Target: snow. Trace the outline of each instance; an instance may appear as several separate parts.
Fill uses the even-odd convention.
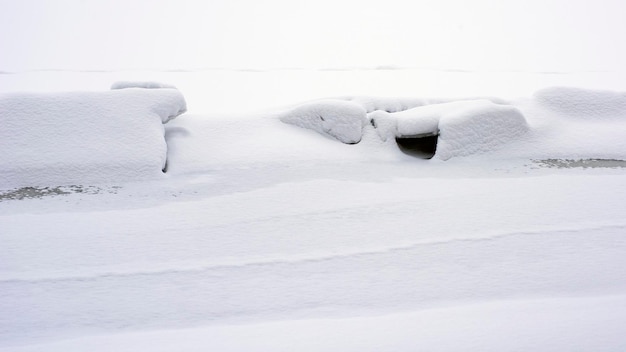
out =
[[[382,111],[374,111],[368,115],[380,138],[385,141],[395,137],[400,138],[412,138],[438,135],[438,143],[435,156],[443,160],[447,160],[454,157],[491,152],[506,144],[520,139],[527,133],[529,129],[525,118],[518,108],[510,105],[494,103],[488,100],[463,100],[446,103],[431,104],[393,113],[389,113]]]
[[[83,351],[86,346],[117,351],[205,351],[209,348],[218,351],[293,351],[295,347],[300,351],[378,351],[382,350],[405,351],[425,350],[432,351],[457,351],[461,350],[490,351],[567,351],[571,350],[588,351],[618,351],[624,348],[623,331],[626,302],[624,296],[603,297],[566,297],[517,301],[497,301],[468,305],[433,308],[416,312],[338,319],[315,319],[269,322],[253,324],[212,326],[177,330],[164,330],[84,337],[41,345],[26,346],[9,349],[18,352],[55,351]]]
[[[351,97],[346,99],[362,105],[366,110],[369,113],[379,110],[390,112],[395,112],[402,111],[419,106],[426,105],[430,102],[426,99],[416,98],[407,98],[383,97],[361,96]]]
[[[345,100],[352,101],[361,105],[370,113],[380,110],[390,113],[401,112],[410,109],[426,105],[443,103],[461,100],[476,100],[485,99],[498,104],[506,104],[507,100],[495,97],[486,97],[444,98],[428,98],[394,97],[359,96],[353,97],[346,97]]]
[[[26,0],[1,3],[0,22],[0,352],[135,351],[626,351],[626,102],[624,1],[542,1],[454,0],[432,1],[270,1]],[[430,148],[438,137],[436,156],[426,160],[407,153],[413,145]],[[170,119],[186,109],[184,118]]]
[[[380,110],[369,113],[367,117],[383,142],[392,137],[420,137],[439,134],[436,157],[445,160],[455,157],[491,152],[503,145],[521,138],[529,131],[526,120],[520,110],[513,106],[504,104],[498,104],[484,100],[465,100],[435,104],[429,104],[424,100],[418,100],[425,105],[398,112],[390,113]],[[364,112],[354,105],[335,101],[323,101],[304,104],[282,116],[281,121],[328,134],[345,143],[359,143],[363,130]]]
[[[526,120],[520,111],[512,106],[500,105],[485,101],[469,102],[461,108],[454,107],[448,114],[442,115],[439,125],[439,132],[440,136],[438,142],[436,156],[444,160],[459,156],[464,156],[493,151],[503,145],[523,136],[528,130]]]
[[[367,117],[366,110],[357,104],[339,100],[323,100],[314,102],[306,103],[296,107],[280,116],[281,121],[319,132],[335,138],[343,143],[352,144],[360,142],[362,135],[363,126],[367,123]]]
[[[541,76],[542,83],[575,83],[604,90],[553,88],[533,93],[538,75],[517,73],[477,80],[479,73],[436,73],[399,69],[373,72],[312,71],[112,72],[32,72],[0,76],[3,126],[0,189],[0,351],[264,351],[303,351],[622,350],[626,344],[622,331],[626,320],[626,220],[626,167],[626,130],[619,81],[598,87],[588,77],[611,83],[604,73]],[[400,152],[394,137],[439,132],[437,157],[425,161]],[[60,88],[106,89],[112,81],[126,81],[129,88],[102,92],[59,93]],[[172,82],[192,98],[186,116],[162,124],[186,109],[180,91],[148,82]],[[72,174],[63,173],[63,160],[79,163]],[[107,170],[90,170],[97,157],[108,165]],[[490,82],[490,86],[471,91],[477,82]],[[503,98],[472,98],[501,92]],[[166,142],[168,170],[162,174],[164,156]],[[40,93],[11,93],[31,87]],[[24,167],[18,177],[15,162]],[[41,162],[44,173],[32,165]]]
[[[5,189],[26,186],[37,186],[87,184],[160,177],[166,162],[167,147],[165,142],[163,125],[186,110],[184,97],[175,89],[148,90],[144,89],[127,89],[101,92],[33,93],[17,93],[0,96],[0,148],[2,155],[0,162],[0,177],[3,181],[0,186]]]
[[[176,87],[172,85],[158,82],[148,81],[119,81],[114,83],[111,87],[112,90],[118,89],[135,88],[155,89],[166,88],[170,88],[175,89]]]
[[[380,326],[384,315],[415,312],[418,320],[424,310],[450,307],[431,323],[441,327],[457,312],[454,307],[508,300],[524,307],[534,298],[582,297],[585,303],[623,293],[625,254],[623,207],[626,185],[624,175],[546,175],[539,177],[451,177],[446,169],[447,178],[420,177],[410,168],[375,167],[375,176],[362,173],[373,165],[353,165],[360,174],[361,180],[325,180],[321,170],[305,169],[310,182],[297,175],[270,181],[265,174],[275,167],[226,173],[218,179],[178,179],[193,188],[163,182],[147,184],[145,190],[123,189],[112,195],[27,200],[27,213],[3,203],[3,236],[0,305],[3,339],[8,346],[103,334],[115,335],[152,330],[206,327],[212,330],[228,324],[256,324],[273,321],[350,318]],[[606,322],[603,308],[586,316],[589,321]],[[573,304],[553,314],[571,314],[580,308]],[[379,342],[398,342],[382,329]],[[411,178],[392,178],[400,169],[411,174]],[[329,174],[342,178],[346,164]],[[506,341],[491,341],[489,335],[476,335],[501,347]],[[600,327],[593,325],[588,335],[601,336]],[[531,304],[527,326],[543,316],[533,316]],[[273,334],[267,340],[289,341]],[[155,197],[155,187],[168,190]],[[436,331],[427,330],[422,333],[432,338]],[[531,329],[543,340],[549,336]],[[260,177],[270,185],[255,184]],[[505,309],[502,317],[517,313]],[[214,339],[206,348],[218,348]],[[90,342],[77,342],[76,349]],[[471,316],[480,317],[480,307]],[[158,203],[149,204],[150,194]]]
[[[553,87],[540,90],[534,94],[534,98],[541,104],[552,110],[561,114],[575,118],[589,119],[604,118],[613,118],[622,119],[626,118],[626,93],[600,90],[595,90],[567,87]]]
[[[427,100],[417,99],[410,103],[398,105],[388,104],[394,100],[370,98],[365,103],[377,102],[376,108],[368,104],[364,109],[353,103],[336,100],[324,100],[305,103],[280,116],[281,121],[329,135],[344,143],[351,144],[360,142],[364,132],[363,128],[368,120],[377,129],[377,133],[384,142],[391,136],[404,137],[439,135],[436,157],[446,160],[456,156],[464,156],[494,151],[500,146],[520,138],[529,130],[526,121],[520,110],[513,106],[493,103],[489,100],[464,100],[430,105]],[[380,110],[382,106],[391,111],[406,109],[399,112],[390,113]],[[406,106],[419,105],[408,110]],[[376,111],[365,114],[372,109]]]

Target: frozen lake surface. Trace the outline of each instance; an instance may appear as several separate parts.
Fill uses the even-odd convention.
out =
[[[97,182],[10,187],[0,183],[0,351],[291,351],[382,351],[623,350],[626,346],[623,330],[626,322],[626,115],[620,111],[622,93],[568,89],[534,92],[549,86],[625,91],[623,76],[600,72],[554,73],[429,71],[415,69],[321,70],[154,72],[93,72],[35,71],[0,75],[0,92],[105,91],[116,81],[159,81],[176,86],[186,97],[188,112],[164,125],[163,133],[167,146],[167,172],[138,182],[101,177]],[[314,99],[352,96],[422,98],[494,97],[523,116],[528,130],[491,150],[449,158],[419,159],[401,152],[393,138],[383,140],[374,125],[365,123],[359,144],[344,144],[321,132],[281,122],[279,116],[299,104]],[[581,114],[591,93],[605,100],[592,117]],[[451,105],[433,108],[437,115]],[[556,96],[569,102],[558,106]]]

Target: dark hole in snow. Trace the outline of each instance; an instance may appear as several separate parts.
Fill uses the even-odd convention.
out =
[[[396,140],[397,144],[401,151],[408,155],[424,159],[431,159],[435,155],[438,139],[437,133],[432,135],[419,136],[415,136],[397,137]]]

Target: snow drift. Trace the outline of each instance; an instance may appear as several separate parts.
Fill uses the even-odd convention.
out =
[[[2,189],[29,186],[82,184],[152,178],[160,175],[166,163],[167,146],[165,141],[163,124],[186,111],[185,99],[176,89],[129,89],[100,92],[88,92],[37,94],[12,94],[0,96],[0,176]]]
[[[535,100],[544,106],[556,112],[573,117],[586,119],[593,118],[626,118],[626,93],[600,90],[594,90],[566,87],[553,87],[537,91],[534,96]]]

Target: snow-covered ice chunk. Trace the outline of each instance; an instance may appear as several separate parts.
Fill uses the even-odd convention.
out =
[[[367,114],[365,109],[358,104],[352,102],[340,100],[321,100],[300,105],[280,116],[282,122],[313,130],[332,137],[344,143],[353,144],[360,142],[364,125],[367,123]]]
[[[156,89],[167,88],[172,89],[176,89],[176,87],[172,85],[158,82],[150,81],[119,81],[114,83],[111,87],[112,90],[119,89],[133,88]]]
[[[534,96],[535,100],[552,110],[568,116],[572,116],[578,118],[622,118],[626,119],[626,93],[600,90],[594,90],[566,87],[554,87],[537,91]]]
[[[174,89],[126,89],[101,92],[88,92],[33,94],[13,94],[0,96],[0,188],[11,188],[27,186],[86,184],[127,181],[157,177],[165,166],[167,149],[163,124],[184,112],[186,104],[181,92]]]
[[[395,113],[388,113],[380,111],[369,114],[373,125],[377,128],[379,136],[384,140],[391,138],[417,138],[425,136],[439,135],[435,156],[444,160],[457,156],[462,156],[489,151],[502,144],[519,136],[528,130],[526,120],[520,111],[513,106],[494,103],[488,100],[473,100],[427,105]]]
[[[515,140],[523,135],[528,131],[528,126],[525,118],[518,108],[508,105],[500,105],[484,100],[468,102],[446,112],[439,121],[439,139],[436,154],[438,158],[445,160],[455,157],[488,152],[494,150],[499,146]]]

